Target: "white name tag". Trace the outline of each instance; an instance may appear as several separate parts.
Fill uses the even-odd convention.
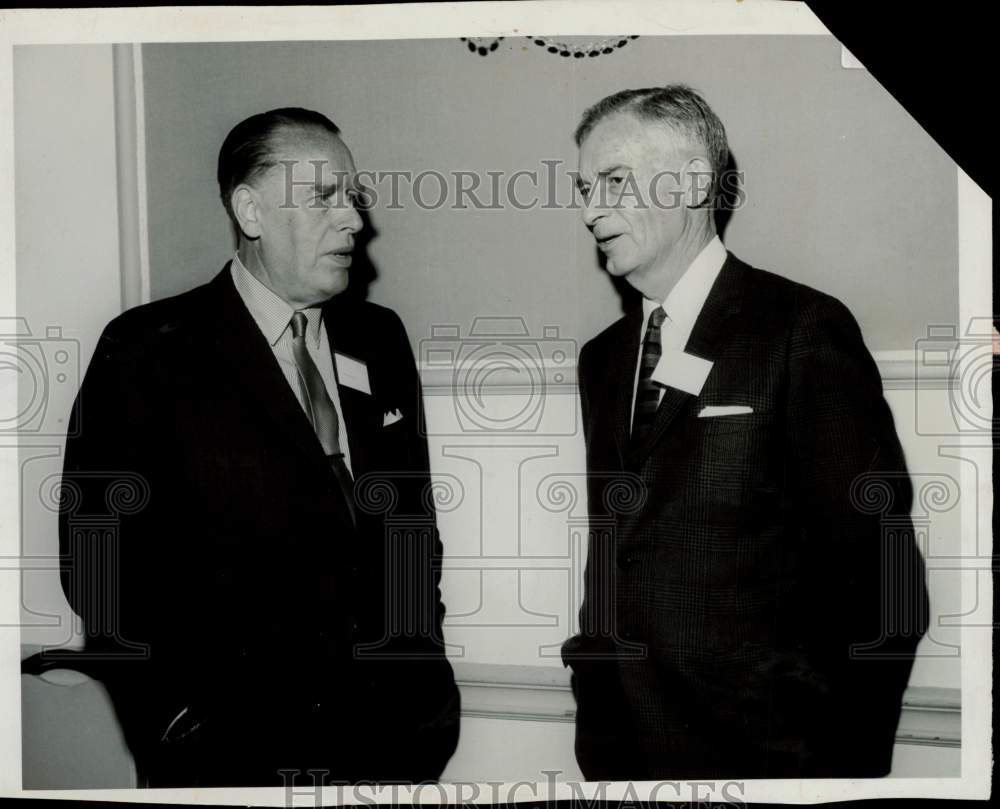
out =
[[[659,384],[677,389],[696,396],[700,394],[702,388],[713,366],[713,362],[676,350],[664,349],[651,378]]]
[[[368,372],[366,364],[353,358],[340,353],[334,354],[339,385],[341,384],[369,395],[371,394]]]

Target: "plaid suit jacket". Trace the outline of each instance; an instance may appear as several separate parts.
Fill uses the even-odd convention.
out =
[[[642,311],[629,313],[583,347],[578,365],[587,453],[591,526],[580,632],[563,645],[578,704],[576,752],[588,779],[807,777],[873,777],[889,772],[896,725],[916,646],[926,628],[928,608],[924,568],[909,519],[912,491],[879,374],[850,312],[831,296],[749,266],[729,254],[696,323],[685,351],[715,363],[698,396],[667,388],[644,444],[630,445],[629,424]],[[753,411],[699,419],[704,407],[734,405]]]

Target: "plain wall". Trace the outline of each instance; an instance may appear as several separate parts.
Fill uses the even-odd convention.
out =
[[[22,643],[58,645],[74,642],[72,615],[59,587],[56,494],[69,415],[79,384],[105,324],[121,311],[115,147],[112,47],[96,46],[20,46],[14,48],[15,128],[15,202],[17,314],[38,344],[25,341],[23,373],[19,375],[19,401],[32,430],[21,433],[19,446],[22,574]]]
[[[18,436],[21,580],[21,647],[79,645],[75,618],[60,589],[56,507],[68,416],[79,385],[105,323],[121,311],[112,48],[108,45],[79,46],[18,46],[13,49],[15,161],[16,310],[30,336],[21,338],[17,371],[21,424],[31,428]],[[18,677],[10,686],[22,690],[22,787],[85,787],[130,782],[132,767],[103,687],[78,676],[78,687],[49,685],[34,677]]]
[[[865,70],[841,68],[841,47],[832,37],[690,37],[643,37],[605,57],[577,60],[554,57],[524,38],[508,38],[487,58],[469,53],[458,39],[303,43],[152,44],[143,46],[148,161],[151,288],[154,299],[173,294],[210,279],[233,253],[231,237],[214,181],[217,152],[229,128],[248,115],[278,106],[304,106],[325,112],[341,127],[359,168],[381,171],[500,171],[535,170],[545,177],[542,160],[562,160],[559,199],[572,200],[567,172],[577,167],[572,132],[586,106],[619,89],[684,81],[701,90],[727,127],[737,168],[745,174],[746,205],[732,215],[724,242],[742,259],[839,296],[855,313],[872,350],[911,348],[928,324],[955,323],[957,316],[957,232],[955,166]],[[416,346],[434,323],[457,323],[466,333],[476,315],[521,316],[534,336],[546,325],[559,327],[560,336],[584,342],[619,316],[620,298],[600,269],[593,241],[574,210],[419,210],[414,204],[394,211],[380,204],[370,214],[377,234],[368,251],[378,275],[369,297],[399,311]],[[436,181],[420,185],[426,200],[438,196]]]

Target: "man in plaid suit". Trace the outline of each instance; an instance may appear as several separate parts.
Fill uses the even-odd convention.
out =
[[[644,302],[584,346],[578,364],[588,464],[591,531],[580,632],[563,645],[578,705],[576,753],[587,779],[874,777],[889,773],[901,701],[928,612],[924,567],[909,518],[912,490],[880,378],[853,317],[837,299],[746,264],[725,250],[715,231],[713,213],[729,151],[723,126],[704,100],[688,87],[677,85],[616,93],[587,110],[577,130],[583,214],[611,273],[641,292]]]

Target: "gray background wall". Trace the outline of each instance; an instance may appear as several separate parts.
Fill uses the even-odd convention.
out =
[[[738,169],[745,172],[746,206],[733,214],[724,241],[745,260],[832,293],[854,310],[872,350],[909,349],[929,324],[957,321],[957,216],[955,166],[865,70],[842,69],[840,45],[830,37],[691,37],[642,37],[610,56],[579,60],[554,57],[523,38],[509,38],[486,59],[469,53],[457,39],[433,40],[297,43],[155,44],[143,47],[146,120],[151,290],[156,299],[208,280],[231,255],[232,241],[214,182],[216,151],[230,127],[248,115],[276,106],[300,105],[325,111],[339,124],[360,168],[383,171],[543,171],[542,159],[564,160],[563,173],[577,166],[571,132],[585,107],[617,89],[682,81],[700,89],[725,122]],[[411,204],[399,211],[377,206],[370,214],[377,233],[367,249],[377,274],[368,297],[400,312],[415,346],[435,322],[468,326],[476,315],[522,316],[533,334],[553,324],[569,339],[586,340],[621,314],[621,299],[600,269],[592,241],[575,210],[422,210]],[[426,183],[427,197],[436,196],[436,183]],[[559,194],[569,198],[565,178]]]

